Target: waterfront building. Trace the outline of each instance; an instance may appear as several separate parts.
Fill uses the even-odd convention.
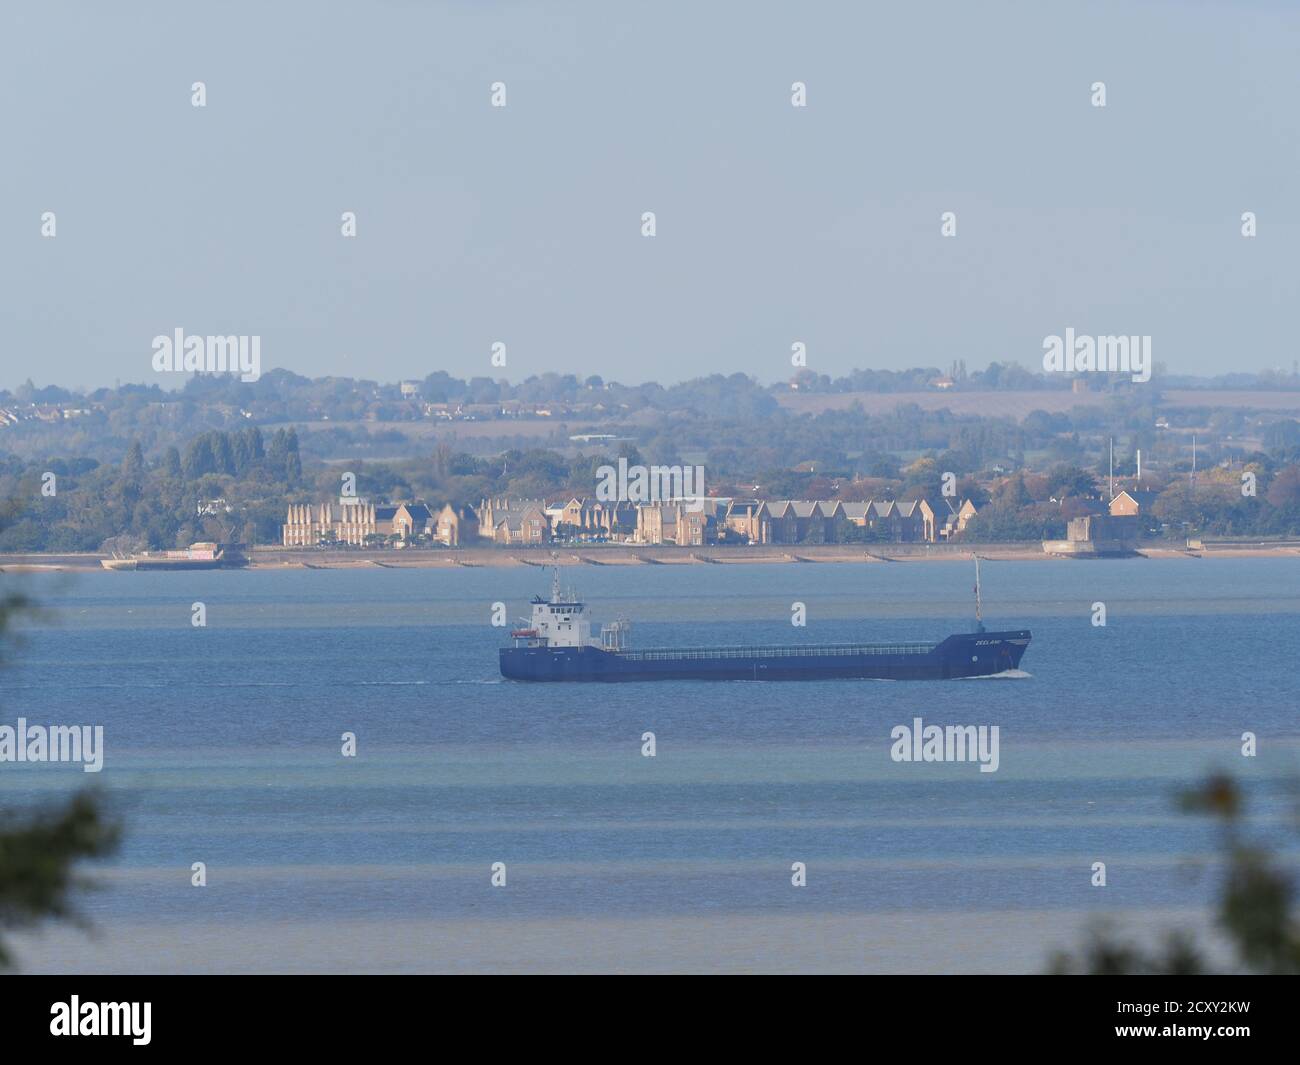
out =
[[[296,504],[289,507],[285,523],[282,527],[282,543],[286,546],[313,546],[326,542],[339,542],[363,546],[370,537],[387,537],[394,533],[393,523],[398,507],[389,505],[376,505],[359,499],[357,502],[328,502],[314,506],[310,504]]]
[[[456,506],[447,503],[438,513],[434,520],[433,539],[451,548],[474,543],[479,537],[479,526],[478,517],[474,510],[467,506]]]

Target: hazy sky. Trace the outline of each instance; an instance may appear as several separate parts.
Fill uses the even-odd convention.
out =
[[[790,343],[805,341],[811,370],[829,372],[1010,359],[1041,366],[1043,337],[1059,332],[1151,334],[1154,358],[1176,372],[1209,373],[1292,365],[1300,267],[1300,3],[1272,3],[550,3],[62,3],[4,0],[0,19],[0,386],[160,381],[150,365],[152,337],[172,332],[261,335],[263,368],[396,379],[435,371],[517,379],[552,370],[636,382],[742,370],[768,382],[790,376]],[[1241,237],[1241,212],[1257,212],[1259,236]],[[340,236],[341,212],[357,212],[358,237]],[[807,82],[808,107],[791,107],[791,82]],[[507,343],[507,369],[490,367],[492,342]],[[957,237],[940,236],[941,212],[957,213]],[[507,107],[490,107],[492,82],[507,84]],[[658,235],[641,237],[641,212],[656,212]],[[43,211],[57,213],[57,237],[40,236]],[[191,107],[192,82],[206,82],[207,107]],[[1107,107],[1091,106],[1092,82],[1106,83]]]

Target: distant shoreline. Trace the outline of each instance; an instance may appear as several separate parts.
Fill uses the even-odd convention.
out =
[[[316,550],[274,547],[253,549],[251,570],[322,569],[428,569],[591,566],[830,564],[852,562],[877,564],[969,561],[973,554],[990,561],[1096,562],[1102,559],[1069,559],[1047,554],[1038,543],[1004,543],[963,545],[889,544],[763,545],[748,547],[692,547],[612,545],[565,545],[543,548],[478,547],[451,549]],[[1248,558],[1300,558],[1300,547],[1253,544],[1217,545],[1196,551],[1169,545],[1142,546],[1131,556],[1149,559]],[[24,554],[0,554],[0,573],[110,572],[100,566],[101,554]]]

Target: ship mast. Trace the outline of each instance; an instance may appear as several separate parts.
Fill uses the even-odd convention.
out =
[[[557,603],[560,601],[561,587],[560,576],[558,566],[553,567],[553,578],[551,599],[552,603]]]
[[[974,586],[975,600],[976,632],[981,632],[985,631],[982,621],[981,586],[980,583],[980,560],[978,554],[973,554],[975,565],[975,588]]]

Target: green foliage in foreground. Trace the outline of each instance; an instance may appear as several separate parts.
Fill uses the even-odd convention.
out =
[[[1241,826],[1242,796],[1238,785],[1227,776],[1215,776],[1181,798],[1183,810],[1210,816],[1218,819],[1225,870],[1218,901],[1218,923],[1235,949],[1240,969],[1257,974],[1300,974],[1300,921],[1292,912],[1296,884],[1268,850],[1245,839]],[[1079,954],[1060,953],[1051,959],[1050,972],[1057,974],[1118,975],[1195,975],[1211,971],[1210,965],[1196,945],[1193,937],[1185,932],[1172,932],[1159,949],[1150,952],[1122,940],[1111,925],[1097,926]]]
[[[72,867],[80,859],[104,857],[115,850],[121,830],[105,816],[99,800],[89,792],[81,792],[56,807],[21,819],[9,813],[0,814],[0,928],[30,927],[46,919],[79,920],[69,900],[74,891],[92,886],[91,882],[75,874]],[[12,963],[8,952],[0,939],[0,969]]]
[[[81,792],[52,807],[20,816],[9,811],[0,811],[0,929],[30,927],[48,919],[80,921],[72,904],[72,894],[93,884],[75,873],[74,866],[81,859],[105,857],[116,849],[121,828],[106,815],[98,798],[89,792]],[[11,625],[16,614],[32,609],[25,597],[8,591],[0,596],[0,664],[7,644],[12,642]],[[13,962],[0,938],[0,970]]]

